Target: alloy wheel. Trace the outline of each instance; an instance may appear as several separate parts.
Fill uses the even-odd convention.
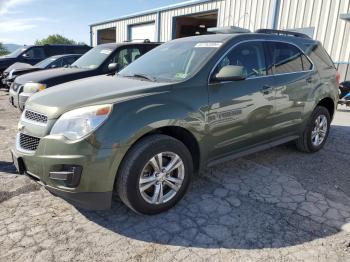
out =
[[[327,134],[328,128],[328,124],[327,117],[324,115],[319,115],[315,120],[314,127],[311,133],[311,141],[314,146],[320,146],[323,142],[324,141]]]
[[[140,176],[139,183],[139,190],[143,199],[147,202],[151,204],[162,204],[167,202],[174,198],[180,189],[182,185],[185,175],[185,167],[183,162],[181,158],[176,154],[172,152],[161,152],[154,156],[148,161],[144,167]]]

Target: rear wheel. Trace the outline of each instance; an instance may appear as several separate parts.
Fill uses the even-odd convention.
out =
[[[321,106],[317,106],[314,111],[301,137],[296,142],[298,150],[305,152],[315,152],[321,149],[325,144],[329,134],[330,124],[331,120],[329,112],[325,107]]]
[[[155,214],[165,211],[175,205],[184,195],[188,187],[193,170],[193,166],[191,154],[187,148],[181,141],[165,135],[153,135],[143,139],[136,144],[127,154],[121,165],[117,179],[117,188],[119,196],[123,202],[125,204],[136,212],[146,214]]]

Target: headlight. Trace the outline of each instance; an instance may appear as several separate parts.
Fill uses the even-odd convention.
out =
[[[75,140],[80,139],[90,134],[100,126],[107,119],[110,114],[112,110],[112,105],[99,105],[97,106],[93,106],[85,107],[73,110],[63,114],[56,122],[51,130],[50,134],[58,134],[62,135],[71,140]]]
[[[46,86],[45,84],[37,83],[26,83],[23,88],[23,92],[26,93],[33,93],[44,90],[45,88],[46,90]]]

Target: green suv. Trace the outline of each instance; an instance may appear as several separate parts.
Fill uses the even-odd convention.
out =
[[[111,206],[112,192],[117,192],[121,200],[134,211],[146,214],[155,214],[171,208],[183,197],[194,173],[222,162],[291,141],[295,141],[298,149],[307,152],[316,152],[325,145],[338,99],[338,77],[332,61],[320,43],[300,34],[291,35],[287,32],[265,30],[257,33],[219,34],[204,35],[173,40],[154,49],[125,68],[116,75],[97,76],[67,83],[35,94],[28,101],[19,123],[16,147],[12,152],[15,165],[20,173],[25,173],[42,184],[51,192],[81,207],[93,209],[104,209]]]

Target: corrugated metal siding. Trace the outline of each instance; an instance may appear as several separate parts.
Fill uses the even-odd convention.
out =
[[[324,46],[334,61],[346,62],[350,62],[350,22],[339,19],[339,14],[344,13],[350,13],[350,0],[280,0],[280,8],[277,25],[278,29],[286,29],[308,27],[315,27],[314,37],[323,43]],[[233,25],[247,28],[253,31],[259,28],[272,28],[272,20],[276,0],[214,0],[206,2],[184,7],[161,11],[160,16],[160,41],[168,41],[172,39],[173,31],[173,23],[174,17],[209,11],[218,10],[218,26],[228,26]],[[97,31],[103,29],[112,27],[116,27],[116,42],[121,42],[127,40],[128,34],[128,26],[130,25],[155,21],[157,24],[157,13],[153,13],[113,22],[98,25],[91,27],[92,35],[92,44],[97,46]],[[341,65],[341,69],[349,79],[349,66]]]
[[[160,41],[164,41],[162,42],[168,41],[172,39],[173,29],[173,21],[174,17],[175,17],[192,14],[195,13],[200,13],[214,10],[218,10],[221,2],[225,2],[224,0],[222,0],[217,1],[212,1],[205,3],[195,5],[176,9],[161,12],[161,18]]]
[[[348,44],[350,39],[350,23],[338,18],[341,13],[348,13],[350,10],[350,0],[281,0],[281,10],[278,25],[278,29],[285,29],[307,27],[315,27],[314,38],[322,42],[323,45],[334,61],[350,61],[350,45]]]

